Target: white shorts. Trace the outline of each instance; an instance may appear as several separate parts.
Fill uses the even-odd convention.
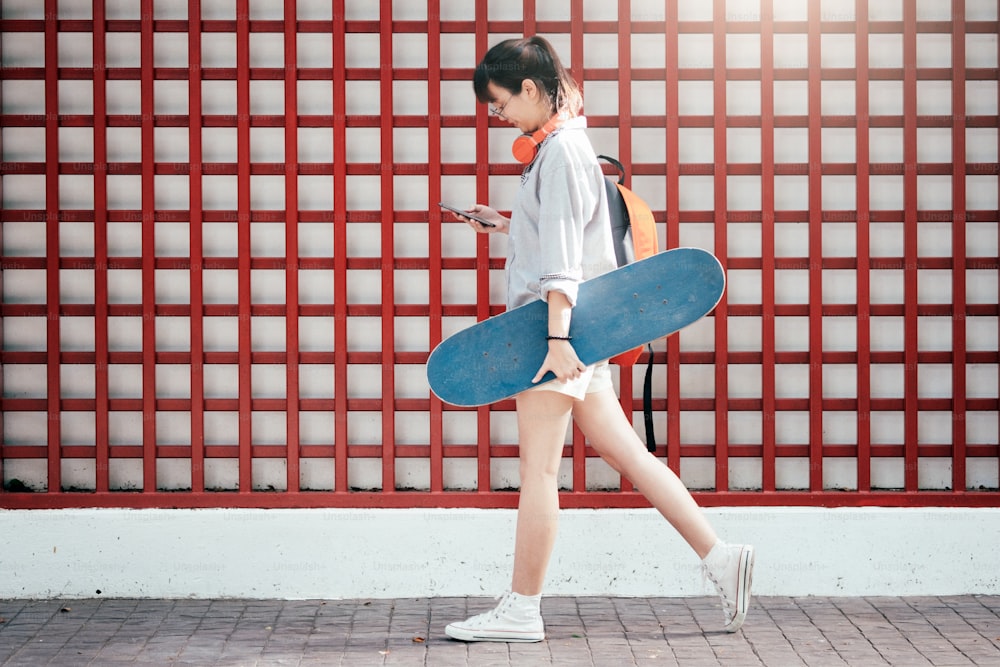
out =
[[[609,388],[613,389],[613,381],[608,361],[601,361],[586,368],[579,378],[564,382],[554,379],[525,391],[552,391],[570,396],[577,400],[583,400],[586,394],[593,393]]]

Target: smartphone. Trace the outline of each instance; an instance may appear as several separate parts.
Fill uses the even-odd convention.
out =
[[[482,225],[486,227],[495,227],[495,224],[483,218],[454,207],[448,205],[442,202],[439,202],[439,206],[460,216],[474,220]]]

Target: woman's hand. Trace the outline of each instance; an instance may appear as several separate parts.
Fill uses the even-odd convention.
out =
[[[466,223],[478,233],[508,233],[510,220],[501,215],[495,210],[487,206],[477,204],[465,210],[469,213],[485,219],[495,224],[495,228],[483,225],[476,221],[452,212],[455,219]]]
[[[552,371],[558,380],[564,383],[570,380],[578,379],[586,368],[577,355],[569,340],[567,339],[572,315],[572,308],[568,298],[563,292],[551,291],[547,293],[548,321],[548,331],[550,336],[555,337],[548,340],[548,352],[541,367],[532,381],[537,384],[548,371]]]
[[[564,383],[570,380],[578,379],[586,369],[585,365],[581,362],[569,341],[563,340],[548,340],[549,349],[542,365],[533,379],[532,383],[538,383],[547,371],[552,371],[558,380]]]

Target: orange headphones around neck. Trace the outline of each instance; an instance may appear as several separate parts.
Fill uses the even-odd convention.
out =
[[[513,155],[517,161],[523,164],[530,164],[534,159],[537,154],[540,145],[546,137],[560,127],[564,123],[564,118],[558,114],[551,118],[538,130],[530,134],[524,134],[518,137],[514,142],[512,146],[512,151]]]

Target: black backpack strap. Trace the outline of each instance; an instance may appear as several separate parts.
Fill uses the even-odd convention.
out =
[[[597,158],[602,159],[613,165],[619,173],[617,183],[620,185],[624,185],[625,181],[625,169],[621,162],[614,158],[604,155],[598,155]]]
[[[643,400],[644,420],[646,436],[646,444],[648,452],[656,452],[656,447],[652,411],[652,386],[653,354],[652,344],[647,344],[649,355],[644,381]]]

